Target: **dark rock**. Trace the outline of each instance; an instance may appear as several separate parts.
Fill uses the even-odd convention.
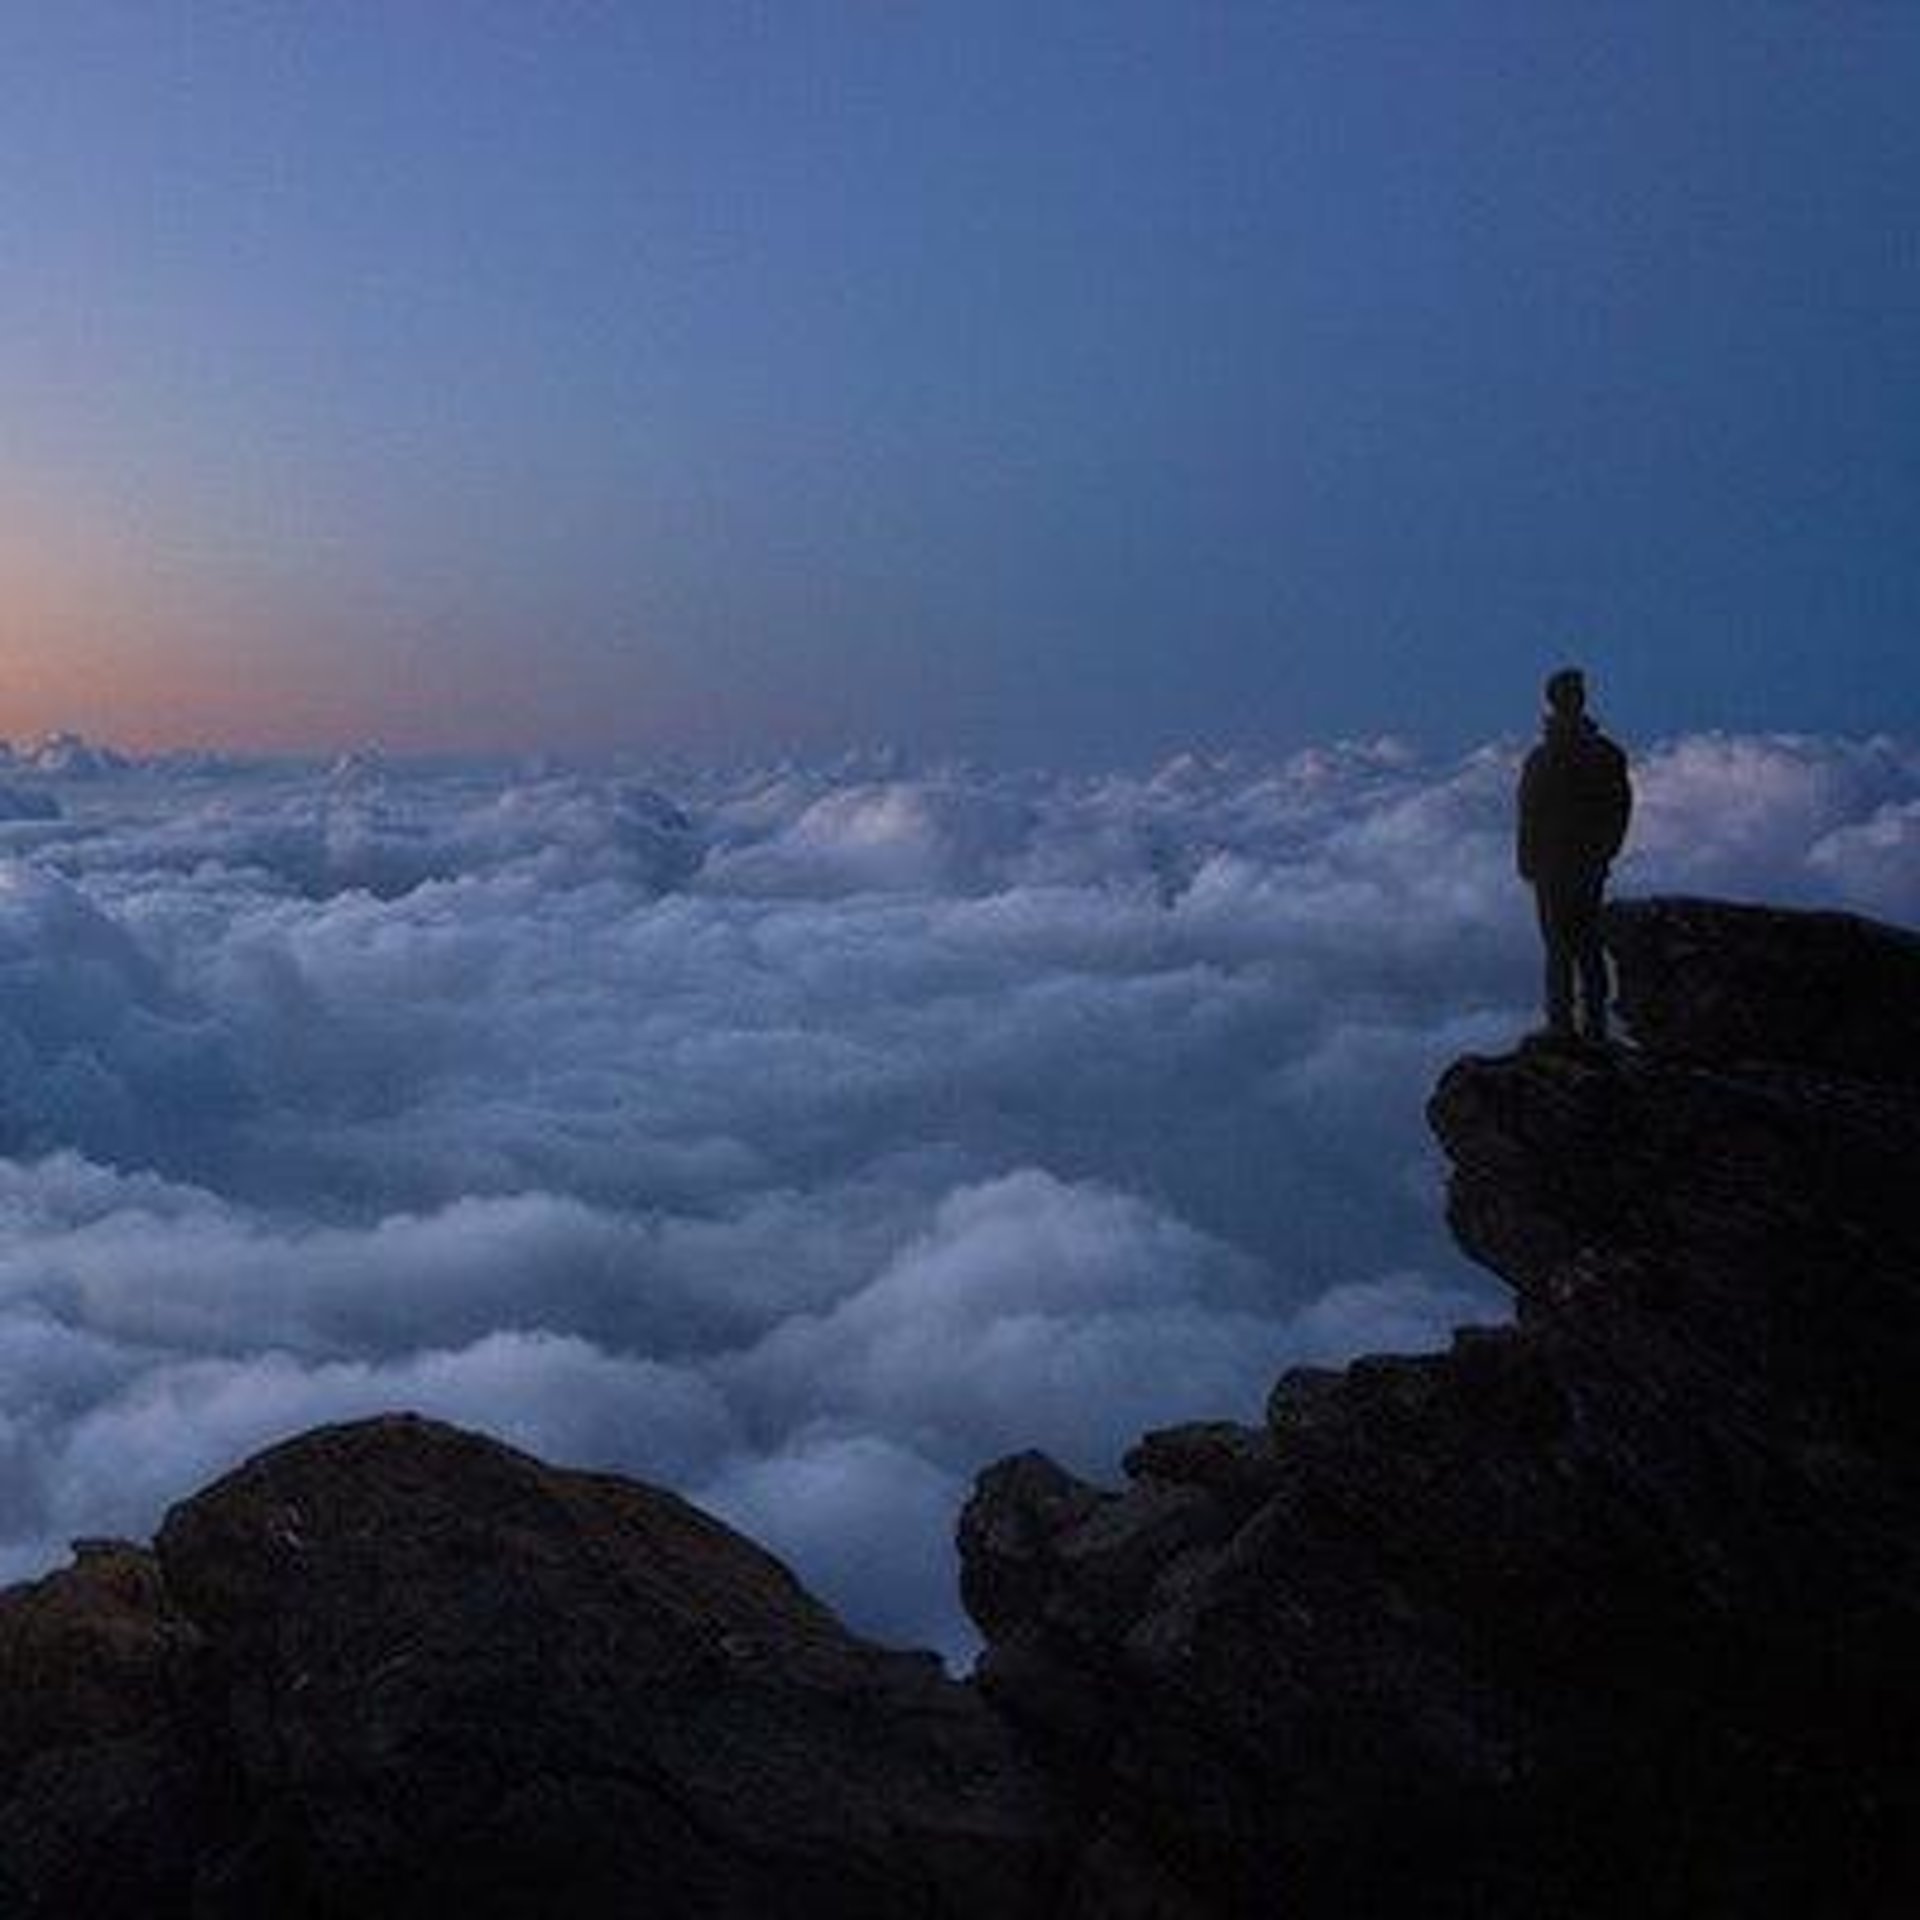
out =
[[[0,1913],[12,1920],[145,1912],[160,1919],[187,1912],[198,1853],[196,1838],[217,1811],[216,1774],[203,1763],[191,1702],[200,1635],[170,1604],[153,1557],[130,1544],[80,1542],[74,1567],[0,1594]]]
[[[1047,1885],[1047,1791],[995,1719],[928,1656],[884,1652],[853,1637],[770,1556],[671,1495],[614,1478],[553,1470],[486,1439],[399,1416],[320,1432],[267,1453],[168,1516],[155,1555],[89,1556],[71,1573],[7,1598],[0,1613],[0,1679],[29,1678],[24,1722],[10,1699],[9,1740],[40,1772],[9,1764],[5,1858],[22,1912],[220,1916],[1016,1914],[1035,1912]],[[69,1853],[126,1862],[120,1885],[101,1891],[76,1881]],[[140,1819],[166,1804],[171,1851],[151,1844]]]
[[[1271,1433],[1230,1422],[1194,1423],[1148,1433],[1123,1459],[1123,1469],[1130,1478],[1203,1488],[1233,1509],[1255,1506],[1273,1490],[1279,1461]]]
[[[1018,1627],[1033,1617],[1054,1585],[1057,1544],[1114,1499],[1075,1477],[1038,1451],[1011,1456],[984,1473],[961,1521],[964,1601],[975,1620],[989,1631]]]
[[[1614,902],[1606,911],[1606,940],[1619,965],[1621,1013],[1643,1046],[1665,1053],[1724,1062],[1775,1061],[1857,1077],[1920,1085],[1920,935],[1840,912],[1801,912],[1696,899],[1668,898]]]
[[[1887,1916],[1920,1909],[1920,1324],[1919,1097],[1902,1058],[1910,941],[1864,923],[1651,902],[1616,949],[1643,1052],[1539,1049],[1456,1065],[1437,1089],[1431,1116],[1453,1163],[1449,1214],[1462,1243],[1515,1287],[1517,1323],[1460,1332],[1448,1353],[1287,1374],[1269,1405],[1270,1452],[1218,1427],[1150,1437],[1130,1460],[1135,1486],[1062,1522],[1027,1568],[1017,1619],[987,1618],[982,1682],[1070,1783],[1083,1834],[1077,1912],[1285,1914]],[[962,1529],[970,1582],[1012,1489],[988,1475]],[[1171,1486],[1206,1495],[1215,1525],[1155,1532]],[[1142,1544],[1121,1575],[1078,1545],[1094,1529]],[[1819,999],[1854,1010],[1832,1033],[1789,990],[1802,963]]]
[[[1282,1372],[1269,1396],[1265,1415],[1270,1430],[1280,1442],[1313,1429],[1323,1417],[1335,1417],[1342,1402],[1344,1376],[1340,1370],[1324,1367],[1300,1366]]]

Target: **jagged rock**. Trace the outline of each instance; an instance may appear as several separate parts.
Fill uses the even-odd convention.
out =
[[[6,1602],[0,1617],[0,1682],[38,1674],[51,1716],[104,1693],[84,1754],[94,1774],[126,1793],[113,1739],[142,1742],[190,1781],[166,1874],[78,1907],[28,1850],[8,1852],[20,1913],[372,1916],[1029,1914],[1038,1910],[1047,1875],[1047,1790],[992,1717],[929,1656],[883,1652],[853,1637],[770,1556],[671,1495],[616,1478],[553,1470],[489,1440],[398,1416],[312,1434],[261,1456],[168,1516],[154,1555],[80,1566]],[[76,1845],[117,1846],[120,1803],[94,1789],[59,1810]],[[51,1622],[77,1622],[78,1650],[63,1670],[50,1663]],[[13,1795],[6,1817],[46,1822]]]
[[[200,1636],[168,1602],[153,1556],[124,1542],[76,1542],[77,1562],[69,1571],[0,1594],[0,1908],[4,1915],[182,1914],[197,1861],[193,1835],[211,1823],[218,1789],[198,1760],[188,1700]]]
[[[1283,1442],[1297,1432],[1311,1431],[1322,1416],[1334,1416],[1341,1402],[1344,1377],[1338,1369],[1315,1366],[1299,1366],[1282,1372],[1269,1396],[1266,1411],[1267,1425],[1277,1440]]]
[[[1844,913],[1795,911],[1674,897],[1616,902],[1606,910],[1606,939],[1619,964],[1621,1010],[1643,1045],[1652,1050],[1717,1061],[1789,1063],[1864,1078],[1920,1084],[1920,935]]]
[[[1016,1620],[987,1618],[982,1682],[1072,1783],[1084,1838],[1072,1912],[1092,1916],[1156,1887],[1139,1911],[1158,1914],[1887,1916],[1920,1908],[1920,1745],[1920,1221],[1907,1191],[1920,1157],[1920,1100],[1898,1058],[1913,1008],[1908,939],[1889,929],[1689,903],[1650,903],[1619,916],[1622,993],[1645,1052],[1525,1050],[1455,1066],[1437,1089],[1431,1117],[1454,1164],[1449,1215],[1462,1242],[1515,1287],[1515,1324],[1460,1332],[1448,1353],[1286,1375],[1269,1406],[1271,1485],[1258,1499],[1223,1499],[1248,1444],[1217,1428],[1151,1437],[1133,1457],[1134,1487],[1095,1506],[1021,1509],[1027,1584]],[[1222,1530],[1181,1533],[1117,1580],[1079,1544],[1086,1531],[1148,1539],[1168,1483],[1207,1490]],[[1821,999],[1847,1006],[1846,1030],[1827,1036],[1768,962],[1769,951],[1803,957]],[[970,1577],[1013,1489],[982,1480],[961,1537]]]
[[[1278,1458],[1271,1433],[1230,1422],[1207,1422],[1149,1432],[1122,1460],[1123,1471],[1134,1481],[1151,1480],[1203,1488],[1231,1508],[1251,1508],[1272,1492],[1278,1469]]]
[[[1035,1451],[1001,1460],[982,1477],[962,1522],[963,1596],[971,1615],[987,1630],[1016,1627],[1030,1617],[1052,1587],[1056,1544],[1114,1500]]]

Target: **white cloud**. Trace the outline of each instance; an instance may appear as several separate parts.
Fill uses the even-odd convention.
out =
[[[947,1195],[929,1224],[867,1283],[824,1314],[791,1316],[725,1374],[781,1430],[825,1417],[856,1431],[886,1433],[958,1473],[1026,1437],[1089,1472],[1106,1470],[1139,1426],[1216,1411],[1246,1413],[1273,1372],[1284,1323],[1256,1262],[1130,1196],[1066,1184],[1029,1169]]]
[[[1282,1364],[1444,1339],[1448,1326],[1504,1303],[1447,1245],[1420,1107],[1439,1066],[1531,1023],[1537,968],[1529,905],[1511,877],[1512,748],[1437,767],[1383,741],[1260,763],[1187,757],[1143,778],[912,774],[896,763],[681,775],[670,799],[631,777],[360,763],[331,773],[208,760],[127,768],[71,744],[8,769],[25,799],[0,830],[0,1252],[0,1574],[43,1566],[69,1533],[149,1528],[166,1502],[262,1442],[311,1422],[404,1403],[489,1428],[549,1454],[663,1477],[761,1533],[857,1622],[903,1636],[959,1640],[948,1532],[970,1473],[1000,1451],[1037,1443],[1098,1474],[1146,1425],[1255,1410]],[[1700,737],[1646,753],[1629,883],[1920,911],[1920,757],[1896,742]]]

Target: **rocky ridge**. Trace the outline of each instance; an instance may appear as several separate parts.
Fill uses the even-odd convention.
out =
[[[1598,1054],[1537,1046],[1452,1067],[1429,1110],[1452,1165],[1449,1217],[1461,1244],[1514,1288],[1514,1324],[1461,1330],[1448,1353],[1283,1375],[1261,1429],[1211,1425],[1149,1435],[1127,1460],[1128,1490],[1102,1493],[1031,1454],[988,1471],[962,1523],[966,1595],[990,1642],[979,1683],[1075,1787],[1092,1866],[1077,1912],[1126,1912],[1131,1887],[1172,1877],[1148,1913],[1887,1915],[1915,1910],[1920,1776],[1920,1216],[1920,1058],[1906,1044],[1920,1000],[1920,941],[1858,920],[1659,900],[1614,910],[1624,1007],[1647,1046]]]
[[[1050,1789],[990,1712],[928,1655],[887,1652],[855,1639],[769,1555],[669,1493],[615,1478],[553,1469],[488,1439],[398,1415],[313,1433],[265,1453],[169,1515],[151,1553],[118,1544],[83,1552],[75,1568],[0,1598],[0,1914],[11,1916],[527,1916],[557,1914],[876,1916],[1035,1912],[1057,1852]]]
[[[1243,1915],[1890,1916],[1920,1910],[1920,1119],[1920,939],[1849,917],[1654,900],[1614,908],[1609,931],[1635,1047],[1601,1054],[1536,1047],[1454,1065],[1432,1098],[1458,1239],[1514,1289],[1512,1324],[1461,1330],[1449,1351],[1283,1375],[1261,1425],[1208,1424],[1146,1435],[1115,1492],[1028,1453],[984,1473],[961,1524],[965,1598],[988,1643],[974,1683],[853,1637],[771,1557],[664,1491],[544,1466],[495,1443],[405,1416],[323,1431],[276,1448],[173,1511],[151,1549],[95,1542],[67,1570],[0,1598],[0,1916],[97,1916],[964,1915],[1069,1920],[1234,1920]]]

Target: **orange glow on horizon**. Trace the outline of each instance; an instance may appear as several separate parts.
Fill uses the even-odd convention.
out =
[[[17,740],[64,728],[141,747],[163,744],[181,719],[182,686],[166,640],[175,616],[148,582],[144,593],[131,557],[108,542],[89,543],[0,494],[6,517],[0,533],[0,735]]]
[[[189,561],[185,551],[75,512],[56,513],[0,474],[0,737],[17,742],[65,730],[136,752],[199,748],[318,754],[374,744],[400,751],[513,752],[546,749],[692,748],[724,742],[748,705],[703,700],[660,659],[649,660],[643,698],[634,658],[618,650],[543,673],[537,633],[521,644],[428,619],[356,575],[347,560],[322,605],[315,585]]]
[[[364,673],[346,673],[313,614],[201,567],[184,566],[148,540],[102,524],[115,516],[50,508],[46,495],[0,474],[0,737],[19,741],[62,729],[136,751],[218,746],[267,751],[322,751],[379,737],[367,721],[380,704]]]

